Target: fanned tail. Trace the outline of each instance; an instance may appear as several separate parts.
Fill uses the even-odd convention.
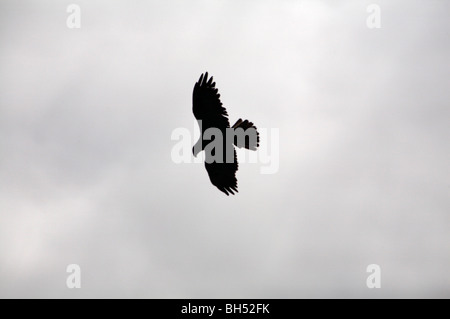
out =
[[[231,127],[235,130],[234,143],[237,147],[241,148],[243,147],[250,150],[256,150],[259,146],[259,134],[256,127],[253,123],[247,120],[238,119],[236,123]]]

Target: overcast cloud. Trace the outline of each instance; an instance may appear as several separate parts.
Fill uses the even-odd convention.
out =
[[[42,1],[0,1],[0,297],[53,298],[105,297],[170,298],[450,297],[449,104],[450,2],[443,0],[375,1],[381,9],[381,29],[369,29],[366,24],[368,1]],[[259,128],[279,130],[279,170],[274,174],[260,174],[263,163],[242,163],[238,172],[239,194],[228,197],[211,185],[203,164],[175,164],[171,157],[173,129],[183,127],[195,132],[191,101],[193,84],[205,70],[213,75],[232,122],[241,116],[254,122]],[[67,28],[67,6],[73,2],[81,7],[81,29]],[[68,264],[81,266],[81,289],[67,289]],[[367,289],[368,264],[381,266],[381,289]],[[274,141],[265,140],[264,148]]]

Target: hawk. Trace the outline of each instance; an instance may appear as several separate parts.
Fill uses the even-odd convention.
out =
[[[205,167],[208,173],[211,183],[228,196],[237,192],[237,185],[236,172],[238,169],[238,163],[236,153],[234,146],[251,150],[256,150],[259,145],[259,133],[253,123],[247,120],[238,119],[234,125],[230,127],[227,111],[223,106],[220,100],[220,95],[217,88],[212,76],[208,80],[208,71],[200,76],[193,89],[193,113],[199,124],[201,136],[193,148],[193,155],[196,157],[201,151],[205,151]],[[212,142],[215,147],[209,147]]]

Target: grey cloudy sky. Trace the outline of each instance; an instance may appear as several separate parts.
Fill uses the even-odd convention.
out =
[[[450,2],[444,0],[405,1],[33,1],[14,0],[0,2],[0,297],[251,298],[357,297],[450,297],[449,106]],[[274,174],[260,174],[262,163],[242,163],[238,172],[240,194],[229,198],[212,186],[202,164],[175,164],[171,157],[173,129],[184,127],[194,132],[191,98],[193,85],[204,70],[213,75],[232,121],[244,116],[261,128],[279,130],[279,170]],[[70,264],[80,264],[82,289],[66,288],[66,268]],[[66,7],[73,2],[81,7],[81,29],[68,29]],[[367,28],[367,6],[374,2],[381,7],[381,29]],[[367,289],[368,264],[380,264],[382,289]]]

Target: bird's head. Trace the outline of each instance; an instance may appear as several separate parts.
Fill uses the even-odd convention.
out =
[[[197,156],[201,150],[201,149],[195,146],[192,148],[192,152],[195,158],[196,156],[197,158]]]
[[[198,157],[197,156],[202,150],[202,139],[200,138],[194,145],[192,149],[192,154],[193,152],[194,157]]]

